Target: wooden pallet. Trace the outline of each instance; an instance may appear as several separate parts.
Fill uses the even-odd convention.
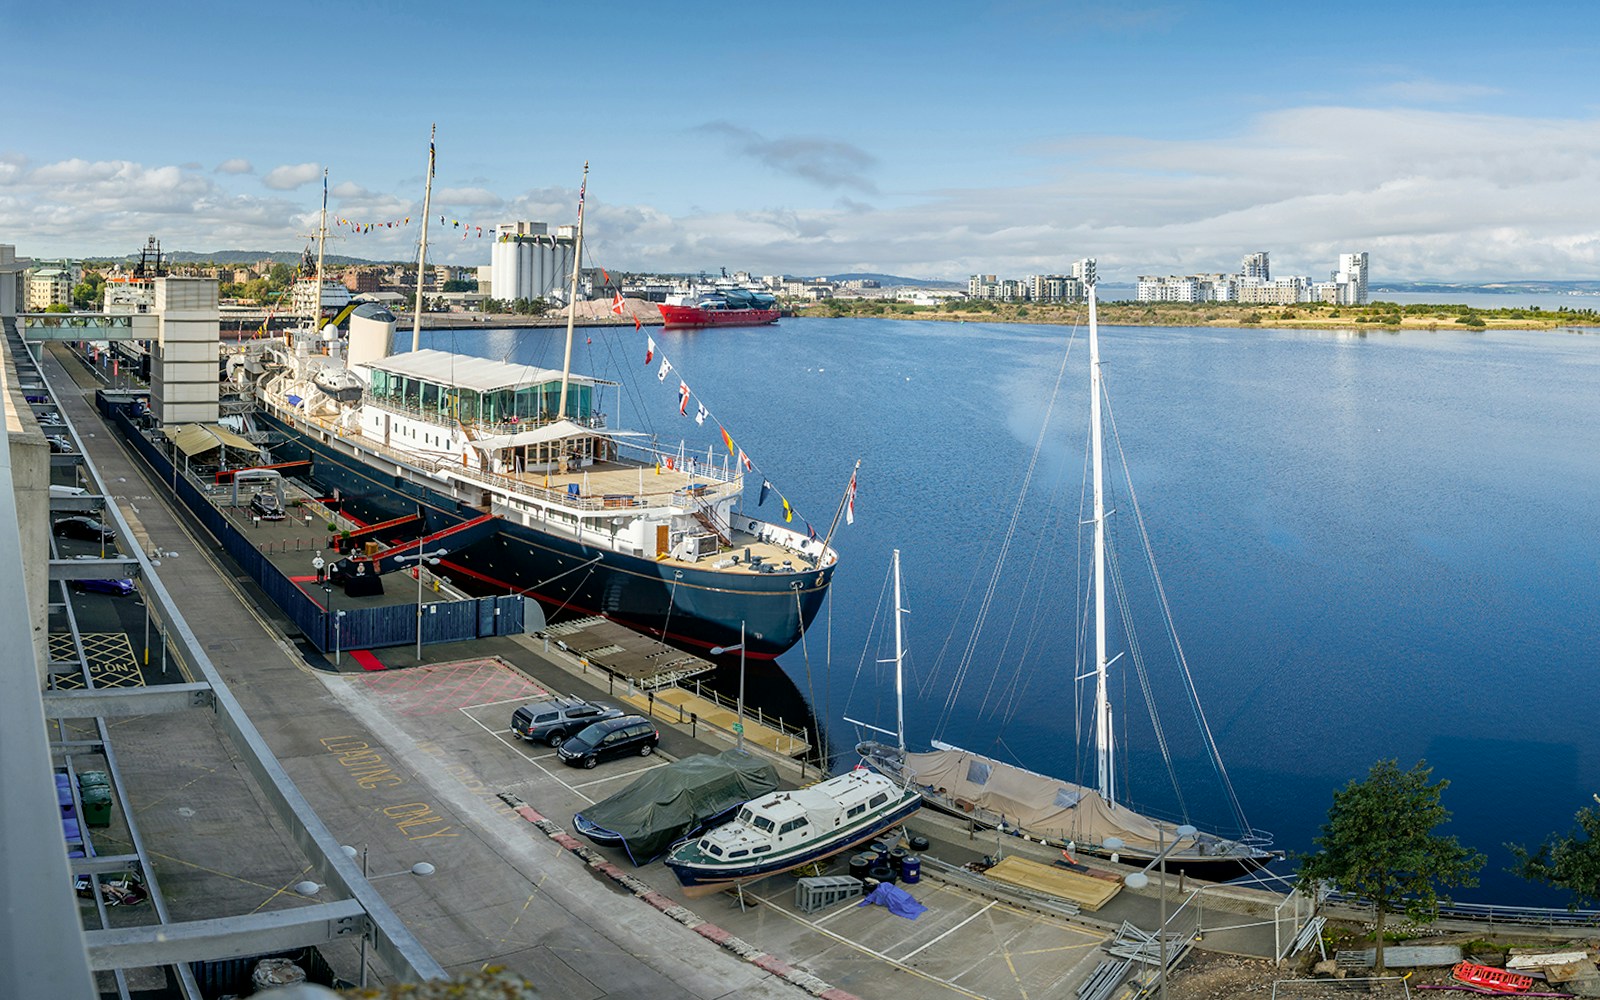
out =
[[[1012,856],[1004,859],[983,873],[988,878],[1074,902],[1083,910],[1091,912],[1097,910],[1121,891],[1121,884],[1106,881],[1051,865]]]

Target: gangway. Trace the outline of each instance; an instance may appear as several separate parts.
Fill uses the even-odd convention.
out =
[[[409,554],[414,555],[429,546],[445,542],[452,551],[467,547],[496,533],[499,519],[494,514],[485,514],[426,536],[403,543],[381,551],[371,557],[378,573],[394,571],[404,567],[397,557]]]
[[[348,536],[351,541],[362,542],[392,533],[398,533],[403,529],[411,527],[423,521],[420,514],[412,513],[381,522],[350,530]]]
[[[216,484],[221,485],[232,482],[236,476],[242,473],[258,471],[276,471],[285,476],[292,475],[289,470],[309,471],[312,463],[308,460],[298,460],[272,464],[220,470],[215,473],[214,480]]]

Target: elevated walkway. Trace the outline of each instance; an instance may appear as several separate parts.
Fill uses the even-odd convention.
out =
[[[100,341],[135,340],[148,340],[157,337],[157,316],[152,313],[130,314],[78,313],[22,313],[17,316],[18,329],[23,339],[30,342],[95,340]]]

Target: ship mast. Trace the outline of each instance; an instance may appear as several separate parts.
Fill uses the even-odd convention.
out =
[[[903,606],[901,589],[900,550],[896,549],[893,552],[893,568],[895,584],[895,674],[896,696],[896,727],[897,747],[903,761],[906,750],[904,734],[903,683],[903,645],[902,616],[908,611]]]
[[[589,165],[587,160],[584,165],[578,208],[577,229],[571,286],[568,304],[568,318],[559,402],[556,420],[565,418],[569,383],[575,321],[576,299],[582,260],[581,256],[584,225],[584,203]]]
[[[1101,418],[1101,376],[1097,326],[1095,275],[1090,264],[1084,271],[1084,281],[1087,287],[1089,359],[1091,381],[1090,418],[1093,481],[1094,567],[1093,588],[1095,607],[1095,726],[1094,732],[1098,791],[1108,805],[1115,806],[1114,746],[1111,709],[1107,689],[1105,567],[1105,518],[1103,488],[1103,452]]]
[[[316,271],[313,282],[312,329],[314,337],[320,335],[322,316],[322,297],[325,250],[327,231],[326,221],[328,196],[328,169],[324,168],[324,185],[318,235],[318,251]]]
[[[422,308],[428,226],[431,207],[431,187],[435,172],[435,149],[436,123],[430,125],[430,137],[429,160],[425,189],[425,195],[423,208],[416,295],[412,335],[412,352],[420,350],[420,320]]]

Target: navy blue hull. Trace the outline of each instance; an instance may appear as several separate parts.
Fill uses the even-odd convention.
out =
[[[743,622],[748,656],[774,658],[794,645],[820,609],[832,577],[833,566],[790,574],[732,574],[663,563],[596,547],[504,520],[493,537],[448,555],[442,562],[448,575],[464,575],[495,591],[525,593],[538,599],[554,617],[602,616],[676,644],[706,649],[738,643]],[[267,414],[256,416],[290,439],[274,448],[276,458],[311,458],[314,478],[328,489],[338,489],[344,510],[373,522],[417,513],[420,507],[430,534],[482,515],[483,511],[348,455],[304,435]]]
[[[910,798],[894,811],[885,815],[879,821],[846,836],[821,841],[806,851],[765,862],[740,866],[718,866],[714,868],[677,863],[669,856],[665,862],[685,888],[709,891],[787,871],[826,858],[875,839],[916,813],[922,806],[920,798]]]

